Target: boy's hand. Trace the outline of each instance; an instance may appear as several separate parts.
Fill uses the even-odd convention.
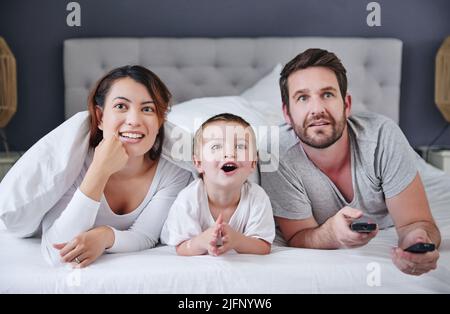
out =
[[[209,254],[215,256],[219,255],[218,254],[218,249],[217,244],[221,236],[221,225],[223,222],[222,214],[219,214],[219,217],[218,217],[214,226],[209,228],[205,231],[204,231],[202,235],[203,239],[203,242],[208,253]]]
[[[220,227],[221,228],[223,245],[217,248],[217,255],[221,255],[227,252],[232,249],[235,249],[239,243],[239,242],[242,238],[242,234],[234,230],[230,225],[226,223],[222,223]]]

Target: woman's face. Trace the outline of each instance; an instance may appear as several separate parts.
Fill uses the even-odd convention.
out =
[[[137,157],[145,155],[153,146],[160,126],[160,122],[156,113],[156,106],[145,86],[127,77],[115,81],[111,87],[106,97],[103,109],[97,107],[96,110],[99,123],[99,129],[103,131],[103,138],[109,138],[116,135],[124,145],[127,152],[130,157]]]

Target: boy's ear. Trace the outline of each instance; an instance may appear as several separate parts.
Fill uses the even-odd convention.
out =
[[[95,113],[97,118],[98,124],[98,129],[102,130],[103,131],[102,121],[103,113],[101,107],[97,106],[95,108]]]
[[[195,167],[199,174],[202,174],[204,172],[201,164],[201,160],[195,155],[193,157],[193,162]]]
[[[257,166],[257,161],[252,161],[251,167],[252,171],[250,172],[254,172],[256,170]]]

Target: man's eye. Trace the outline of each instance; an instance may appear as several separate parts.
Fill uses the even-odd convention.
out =
[[[302,101],[302,102],[307,100],[308,96],[304,95],[302,95],[298,97],[297,101]]]
[[[144,107],[142,110],[142,111],[147,113],[154,112],[153,108],[151,107]]]
[[[332,93],[328,92],[324,93],[324,95],[325,98],[330,98],[334,96]]]

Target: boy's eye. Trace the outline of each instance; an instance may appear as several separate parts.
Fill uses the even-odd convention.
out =
[[[142,110],[142,111],[147,113],[154,112],[154,109],[151,107],[144,107]]]

